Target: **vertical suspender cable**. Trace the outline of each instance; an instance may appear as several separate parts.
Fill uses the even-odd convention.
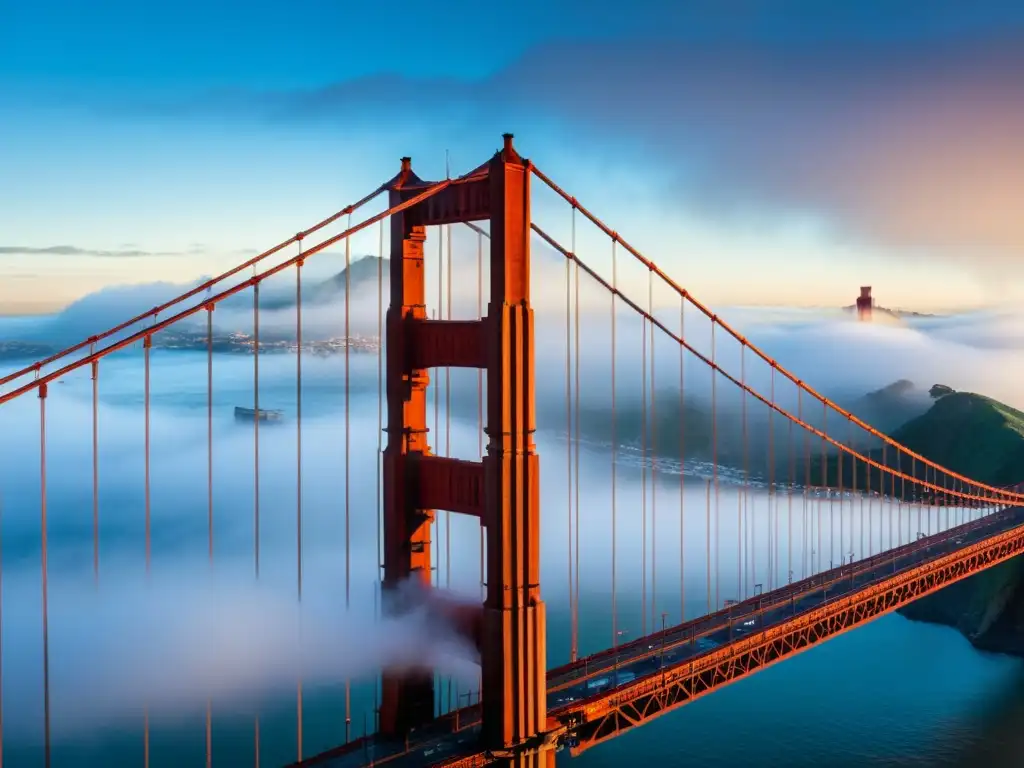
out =
[[[437,263],[437,305],[433,315],[434,319],[439,320],[443,319],[443,287],[444,281],[443,260],[444,246],[443,237],[444,231],[442,226],[438,224],[437,229],[438,240]],[[440,541],[440,516],[434,512],[434,533],[431,554],[433,584],[438,587],[441,583],[440,572],[440,558],[437,548]],[[434,395],[434,439],[435,443],[432,447],[433,454],[440,454],[440,387],[438,381],[433,381],[430,385]],[[441,691],[439,687],[435,692],[435,704],[439,709],[441,704]],[[433,561],[436,555],[437,561]]]
[[[212,437],[212,423],[213,405],[212,401],[213,383],[212,319],[213,305],[209,304],[207,308],[207,412],[207,467],[208,471],[207,475],[208,527],[208,558],[212,566],[213,559],[214,533],[213,526],[213,460]]]
[[[898,545],[903,545],[903,505],[906,499],[906,477],[902,476],[903,470],[903,460],[901,451],[897,448],[897,464],[898,468],[901,473],[900,482],[900,489],[897,506],[898,530],[899,534],[898,539]],[[908,512],[908,529],[910,524]],[[894,477],[894,486],[895,484],[895,475]]]
[[[787,583],[792,583],[794,570],[793,565],[792,546],[793,524],[793,493],[795,486],[795,456],[793,442],[793,420],[788,420],[787,450],[789,462],[787,508]]]
[[[450,225],[446,225],[447,254],[446,265],[446,319],[451,321],[452,317],[452,248],[451,229]],[[445,367],[445,396],[446,400],[445,409],[446,414],[445,435],[445,457],[451,457],[451,367]],[[450,511],[446,511],[446,588],[450,588],[451,582],[451,554]]]
[[[745,354],[747,346],[745,340],[741,342],[741,381],[743,385],[741,396],[743,456],[743,474],[744,478],[742,491],[744,511],[746,513],[750,487],[748,415],[747,411],[748,405],[746,383],[746,369]],[[748,519],[748,525],[750,541],[749,550],[750,563],[749,572],[743,581],[745,598],[747,582],[751,583],[756,580],[756,550],[755,545],[756,521],[749,521],[749,515],[745,514]],[[743,543],[746,544],[746,536]]]
[[[711,613],[715,610],[712,606],[712,576],[711,541],[711,495],[712,479],[708,479],[706,483],[706,569],[707,591],[707,613]],[[713,478],[716,478],[717,446],[716,401],[715,376],[716,372],[714,367],[715,355],[714,332],[714,322],[712,319],[711,330],[711,356],[712,366],[710,367],[712,398],[712,468]]]
[[[477,305],[477,318],[482,320],[483,314],[483,234],[478,231],[477,242],[477,286],[478,290]],[[483,382],[484,372],[482,368],[477,370],[477,389],[478,405],[477,409],[478,423],[478,455],[483,457],[483,430],[484,426],[483,411],[484,407],[483,398]],[[480,541],[480,576],[481,598],[484,599],[485,569],[485,557],[486,547],[484,526],[480,525],[479,531]]]
[[[565,321],[565,382],[567,473],[567,536],[568,600],[570,619],[570,661],[575,662],[578,653],[575,602],[575,592],[573,586],[574,571],[573,566],[573,503],[574,499],[572,482],[573,468],[571,357],[572,353],[572,313],[571,309],[572,267],[571,260],[565,259]]]
[[[936,506],[936,501],[937,495],[934,489],[927,489],[928,509],[928,534],[932,534],[932,521],[934,516],[937,525],[938,520]],[[933,466],[931,482],[933,486],[937,484],[937,473]],[[927,481],[927,469],[925,480]]]
[[[715,535],[715,601],[714,606],[716,611],[720,605],[720,590],[719,507],[718,456],[717,391],[717,369],[713,366],[712,371],[712,427],[713,457],[712,468],[715,498],[715,511],[714,515]],[[716,352],[715,331],[717,323],[713,318],[711,326],[711,360],[714,366],[716,359]]]
[[[302,621],[301,608],[303,585],[302,546],[302,435],[301,431],[302,417],[302,304],[301,276],[303,263],[302,256],[302,239],[298,239],[299,259],[296,264],[296,447],[296,521],[297,547],[296,551],[297,581],[297,600],[300,606],[299,617],[299,632],[301,638],[302,630]],[[300,667],[296,693],[296,739],[297,759],[301,762],[303,755],[303,681]]]
[[[781,581],[779,572],[780,560],[780,532],[778,492],[776,479],[775,434],[773,426],[771,432],[771,448],[772,454],[769,467],[770,493],[770,504],[773,509],[774,521],[774,532],[773,539],[774,543],[773,566],[773,584],[777,587]],[[774,419],[776,369],[774,365],[771,370],[771,401],[773,406],[769,411],[770,419]]]
[[[920,495],[916,475],[916,457],[911,457],[911,477],[913,478],[912,489],[912,503],[917,506],[917,523],[916,530],[911,535],[911,541],[916,540],[916,534],[922,530],[922,506],[920,502]]]
[[[709,477],[706,481],[706,517],[705,521],[706,533],[706,573],[707,595],[707,614],[713,613],[712,602],[711,541],[711,493],[712,481]]]
[[[873,515],[874,484],[873,477],[874,467],[866,463],[865,472],[866,470],[865,491],[867,498],[867,509],[868,529],[866,557],[871,557],[875,554],[873,532],[874,534]]]
[[[207,346],[208,370],[207,382],[208,386],[207,397],[207,427],[208,479],[208,556],[211,569],[213,565],[214,551],[213,501],[213,362],[212,319],[214,305],[210,304],[207,308]],[[212,765],[212,703],[209,694],[206,702],[205,725],[205,755],[207,768]],[[149,569],[148,536],[147,532],[147,574]],[[147,381],[148,379],[148,349],[147,351]],[[148,432],[148,417],[147,419],[147,434]]]
[[[642,542],[641,553],[641,634],[646,636],[647,606],[647,480],[648,458],[648,422],[647,377],[648,370],[647,349],[648,319],[642,317],[642,411],[641,434],[642,453],[641,458],[641,538]]]
[[[478,290],[477,303],[477,318],[482,320],[483,314],[483,232],[477,232],[477,286]],[[483,430],[484,426],[483,413],[483,379],[484,373],[483,369],[477,369],[477,378],[478,456],[483,457]],[[485,599],[485,556],[486,550],[485,529],[482,523],[479,527],[480,548],[479,553],[479,572],[481,595],[481,600]],[[482,667],[478,673],[478,696],[482,696]]]
[[[2,597],[3,591],[2,574],[3,570],[2,561],[2,548],[3,544],[2,525],[3,518],[2,514],[3,498],[0,494],[0,766],[2,766],[3,760],[3,685],[2,662],[3,658],[2,643],[3,634],[2,611]]]
[[[49,669],[48,604],[48,560],[46,470],[47,461],[46,446],[46,400],[48,391],[46,382],[39,385],[40,419],[40,511],[41,533],[41,574],[43,658],[44,716],[44,765],[49,768],[51,763],[50,704]]]
[[[954,512],[954,518],[957,525],[963,524],[964,520],[964,515],[966,504],[964,500],[959,496],[956,496],[956,502],[957,506]],[[954,492],[962,492],[963,490],[962,482],[958,480],[953,481]]]
[[[573,507],[575,536],[574,545],[574,585],[575,593],[573,601],[575,633],[574,649],[577,656],[579,648],[580,582],[579,564],[580,560],[580,319],[579,315],[580,299],[580,279],[579,262],[574,259],[574,364],[575,368],[574,443],[575,458],[573,475],[574,485],[574,502]],[[572,247],[574,255],[576,246],[575,227],[575,206],[572,211]]]
[[[446,366],[445,371],[445,413],[446,417],[445,432],[445,457],[451,457],[451,368]],[[447,256],[446,281],[446,319],[450,321],[452,317],[452,250],[451,225],[446,225]],[[451,512],[446,510],[445,562],[446,566],[446,590],[451,588]],[[453,706],[453,677],[449,674],[448,683],[448,710],[452,712]],[[455,704],[459,703],[456,696]]]
[[[927,486],[929,466],[926,463],[924,474],[921,484],[921,491],[918,497],[921,501],[921,511],[925,518],[925,520],[919,528],[926,536],[931,536],[932,532],[932,489]]]
[[[685,453],[684,449],[685,433],[685,383],[684,368],[685,346],[681,343],[679,347],[679,503],[679,523],[680,527],[679,544],[680,568],[680,623],[685,622],[685,526],[684,501]],[[685,299],[680,298],[680,339],[685,341]]]
[[[821,447],[820,478],[819,480],[820,486],[827,494],[829,492],[828,487],[828,470],[826,450],[826,442],[823,435]],[[818,505],[818,570],[822,569],[823,548],[822,547],[822,523],[823,501],[819,496]],[[827,434],[827,405],[823,404],[823,421],[822,430],[823,434]],[[832,529],[830,524],[830,543],[832,540]]]
[[[145,556],[146,576],[149,577],[151,568],[151,424],[150,416],[151,394],[151,373],[150,364],[152,337],[147,335],[143,340],[144,356],[144,513],[145,535]]]
[[[803,537],[802,578],[806,578],[809,574],[809,564],[813,569],[813,557],[809,557],[808,547],[813,540],[810,535],[809,527],[810,523],[808,512],[808,496],[811,483],[811,466],[810,433],[805,427],[804,432],[804,453],[805,475],[803,486],[803,500],[802,521]],[[799,386],[797,390],[798,398],[798,417],[804,424],[802,398],[803,388]]]
[[[617,325],[616,316],[617,272],[616,240],[613,236],[611,252],[613,292],[611,298],[611,374],[610,379],[611,401],[611,527],[612,531],[611,578],[612,648],[618,647],[616,578],[617,574],[617,548],[616,544],[617,534],[617,431],[616,404],[616,349],[617,345],[616,330]]]
[[[253,353],[254,409],[255,413],[254,424],[254,486],[254,563],[255,577],[258,581],[260,575],[260,528],[259,433],[260,414],[259,409],[259,353],[260,349],[259,316],[259,291],[260,285],[257,281],[253,286],[253,324],[254,334]],[[254,716],[254,768],[259,768],[260,762],[260,719],[258,709]]]
[[[256,418],[254,418],[254,564],[256,580],[260,575],[260,491],[259,472],[260,468],[259,453],[259,424],[260,420],[259,403],[259,348],[260,344],[259,323],[259,282],[253,285],[253,320],[254,334],[253,357],[254,393],[254,409]]]
[[[98,360],[94,359],[91,363],[92,393],[92,486],[93,540],[93,559],[94,581],[98,587],[99,581],[99,505],[98,482]],[[90,354],[95,353],[95,342],[90,347]]]
[[[344,394],[345,444],[344,489],[345,544],[345,606],[346,614],[350,613],[350,570],[350,466],[351,434],[350,413],[350,356],[351,338],[350,315],[351,283],[351,237],[345,237],[345,303],[344,326],[345,337],[344,356]],[[351,679],[346,675],[345,684],[345,740],[347,744],[351,739]],[[351,214],[349,212],[347,226],[351,229]]]
[[[377,418],[376,495],[377,506],[376,515],[376,583],[374,587],[375,601],[381,590],[381,565],[383,561],[382,542],[382,474],[383,397],[382,393],[383,379],[383,352],[384,336],[383,321],[384,317],[383,302],[383,259],[384,219],[379,224],[377,272],[378,313],[377,324]],[[375,686],[375,710],[379,710],[381,702],[381,684],[378,676]],[[374,617],[379,620],[379,613]]]
[[[211,566],[213,562],[213,303],[206,307],[206,495],[207,553]]]
[[[891,504],[889,507],[890,514],[886,515],[886,476],[888,472],[887,451],[887,445],[883,442],[882,451],[882,458],[881,462],[883,467],[880,471],[880,476],[879,480],[880,492],[879,504],[880,510],[880,520],[879,531],[880,549],[884,546],[883,542],[883,533],[885,526],[885,518],[888,517],[888,548],[892,548],[893,530],[891,511]]]
[[[852,463],[851,490],[851,520],[853,512],[853,499],[859,496],[860,504],[860,538],[860,554],[862,560],[865,556],[865,537],[864,539],[865,529],[863,496],[860,492],[857,482],[857,457],[851,453]],[[852,435],[847,439],[852,451],[853,448]],[[848,421],[850,431],[852,432],[852,420]],[[851,551],[853,546],[852,540],[853,538],[851,528]]]
[[[145,576],[148,585],[151,574],[151,497],[150,474],[150,447],[151,441],[150,426],[150,368],[151,336],[146,336],[143,341],[144,353],[144,532]],[[147,703],[144,707],[144,723],[145,761],[148,765],[149,741],[149,720]]]
[[[845,453],[843,446],[842,438],[838,435],[839,427],[837,427],[837,434],[836,438],[837,446],[836,452],[837,462],[837,478],[839,509],[839,524],[840,532],[839,546],[840,564],[844,563],[846,559],[844,525],[844,507],[845,493],[843,479],[843,471],[845,460]]]
[[[767,587],[770,592],[777,584],[778,558],[778,514],[775,489],[774,416],[774,407],[769,407],[768,412],[768,541],[768,557],[769,567],[767,577]],[[773,406],[775,398],[775,367],[772,365],[770,376],[770,397]],[[774,516],[774,534],[772,528],[773,522]]]
[[[744,486],[737,491],[737,572],[736,593],[738,601],[745,599],[746,583],[743,575],[743,571],[746,560],[745,553],[746,533],[743,524],[743,500],[746,480]],[[744,462],[746,453],[746,427],[745,412],[746,402],[745,359],[745,343],[741,340],[741,363],[740,370],[742,419],[741,424],[742,431]]]
[[[657,535],[656,531],[657,461],[658,456],[657,431],[656,394],[655,378],[656,372],[655,349],[655,327],[652,320],[651,324],[650,375],[650,393],[651,427],[650,439],[651,451],[651,610],[651,624],[652,632],[656,630],[656,618],[657,614],[656,603],[656,586],[657,582],[656,559]],[[649,270],[648,303],[648,312],[653,319],[653,271]]]

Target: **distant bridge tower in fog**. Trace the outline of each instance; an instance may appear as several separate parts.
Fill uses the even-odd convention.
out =
[[[860,296],[857,298],[856,305],[858,320],[866,322],[871,320],[874,303],[871,293],[871,286],[862,286],[860,289]]]

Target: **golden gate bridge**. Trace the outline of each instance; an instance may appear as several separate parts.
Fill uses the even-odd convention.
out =
[[[47,519],[48,449],[47,405],[51,385],[80,370],[92,381],[92,564],[98,583],[100,570],[100,390],[104,360],[120,350],[143,348],[145,569],[151,571],[153,526],[151,474],[151,360],[154,336],[205,318],[208,558],[214,562],[214,310],[227,299],[249,293],[252,301],[252,456],[236,458],[253,466],[253,579],[260,579],[261,519],[260,287],[276,275],[294,275],[296,408],[295,590],[303,596],[303,269],[307,259],[340,244],[350,267],[352,237],[377,225],[380,251],[377,280],[377,584],[383,597],[411,581],[423,588],[414,594],[447,619],[479,651],[480,677],[475,690],[460,692],[429,671],[386,668],[374,690],[370,723],[354,705],[347,681],[335,748],[314,754],[305,748],[303,683],[296,681],[294,765],[482,766],[551,766],[558,751],[579,753],[728,684],[1024,551],[1022,488],[990,486],[938,465],[867,424],[790,372],[719,317],[516,150],[508,134],[500,151],[464,176],[424,182],[403,157],[398,174],[363,199],[174,299],[0,379],[0,404],[38,398],[44,763],[52,763]],[[541,595],[541,498],[535,378],[561,375],[536,363],[535,344],[564,332],[565,458],[544,458],[545,473],[565,473],[565,510],[544,514],[564,518],[569,635],[568,662],[548,666],[549,615]],[[581,654],[581,552],[595,511],[581,502],[581,387],[608,393],[600,410],[607,422],[609,550],[601,553],[610,581],[606,649]],[[476,371],[478,460],[454,458],[450,448],[450,402],[444,453],[438,414],[442,375],[450,401],[452,368]],[[351,474],[350,350],[352,285],[345,269],[343,422],[336,425],[344,456],[344,604],[351,601],[351,487],[367,480]],[[565,325],[539,329],[531,301],[531,253],[534,247],[565,262]],[[623,379],[621,360],[637,356],[637,339],[622,334],[622,313],[641,325],[641,411],[639,445],[616,406]],[[477,243],[477,273],[456,278],[463,289],[476,285],[475,317],[453,318],[452,227],[468,227]],[[581,366],[581,326],[597,323],[582,307],[580,283],[608,298],[605,370]],[[478,558],[480,602],[455,601],[437,587],[450,585],[452,560]],[[687,426],[687,392],[695,367],[709,374],[708,435]],[[568,238],[558,238],[532,216],[535,186],[568,209]],[[451,513],[479,520],[480,549],[452,553]],[[679,351],[672,419],[664,417],[664,372],[665,349]],[[724,464],[724,405],[738,408],[739,450]],[[438,232],[436,306],[428,300],[427,230]],[[670,512],[656,504],[667,479],[678,483],[679,508]],[[148,711],[140,714],[140,763],[152,760]],[[640,472],[640,498],[623,502],[621,476]],[[212,765],[215,711],[206,705],[206,765]],[[700,509],[687,509],[682,486],[697,483],[705,499]],[[640,541],[623,558],[615,539],[640,527]],[[659,459],[668,429],[678,456],[669,470]],[[621,590],[620,582],[639,559],[640,589]],[[578,248],[577,228],[585,226],[602,246]],[[674,561],[679,583],[665,587],[665,556]],[[385,209],[353,223],[353,218],[382,196]],[[725,585],[722,558],[727,548],[737,579]],[[642,626],[638,637],[626,639],[625,614]],[[254,719],[254,764],[260,761],[260,721]],[[701,471],[688,471],[687,448],[701,457]],[[720,503],[723,485],[735,490],[735,505]],[[435,445],[429,443],[430,390],[433,398]],[[721,523],[734,527],[735,542],[721,540]],[[766,440],[754,439],[755,425],[767,422]],[[623,280],[627,269],[638,269],[643,279]]]

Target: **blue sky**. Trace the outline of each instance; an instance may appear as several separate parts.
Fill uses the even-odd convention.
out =
[[[499,145],[501,131],[513,130],[520,149],[698,294],[713,302],[829,304],[850,301],[858,284],[871,283],[882,304],[930,308],[1006,301],[1021,297],[1024,253],[1024,142],[1024,6],[1013,2],[904,4],[875,0],[610,3],[604,0],[503,4],[394,2],[385,6],[308,0],[271,3],[0,0],[0,312],[56,307],[106,284],[188,280],[223,268],[319,219],[393,175],[400,155],[411,154],[422,177],[443,175],[446,148],[456,172],[476,165]]]

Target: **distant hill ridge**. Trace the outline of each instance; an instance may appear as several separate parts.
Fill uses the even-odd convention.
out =
[[[948,394],[941,394],[927,411],[915,417],[888,433],[894,441],[940,465],[988,485],[1001,486],[1024,481],[1024,413],[991,398],[974,393],[947,390]],[[826,466],[823,473],[820,459],[816,461],[812,473],[812,484],[838,486],[842,476],[844,488],[851,488],[854,469],[852,458],[844,452],[840,476],[839,457],[834,454],[826,458]],[[916,477],[925,478],[925,469],[922,464],[890,448],[874,448],[868,453],[873,459]],[[880,472],[876,469],[867,472],[862,463],[857,472],[857,487],[863,489],[869,485],[874,492],[880,490]]]
[[[938,317],[938,315],[908,310],[898,309],[892,309],[876,305],[872,307],[872,313],[887,315],[894,318],[916,317],[921,318],[929,318]],[[858,310],[855,304],[845,306],[840,309],[849,313],[854,313]]]
[[[314,300],[325,300],[339,296],[343,296],[348,278],[350,292],[364,289],[370,285],[376,287],[379,279],[386,286],[389,282],[389,259],[371,255],[366,255],[353,260],[348,267],[343,269],[335,275],[318,284],[313,291]]]

